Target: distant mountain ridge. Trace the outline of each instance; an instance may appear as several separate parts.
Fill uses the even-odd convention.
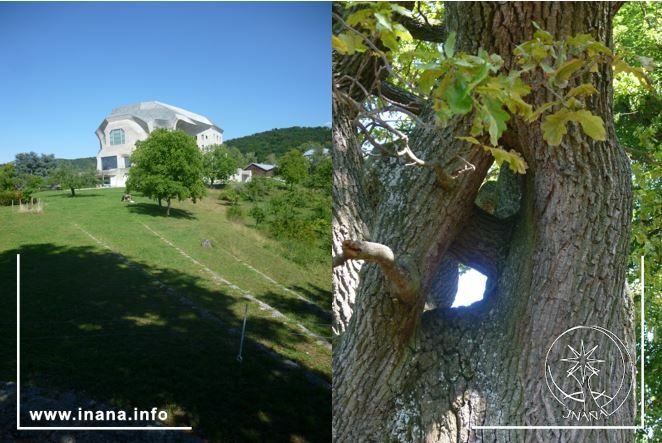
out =
[[[331,128],[322,126],[318,127],[300,127],[296,126],[287,128],[279,128],[225,141],[225,145],[235,147],[245,154],[252,151],[256,154],[258,161],[265,161],[267,156],[272,153],[278,157],[295,148],[301,148],[301,145],[309,144],[312,146],[321,146],[330,149],[332,145]]]

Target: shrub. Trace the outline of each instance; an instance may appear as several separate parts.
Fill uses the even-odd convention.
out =
[[[244,188],[242,194],[242,198],[249,201],[256,202],[262,200],[263,197],[268,196],[273,186],[271,183],[272,180],[264,177],[255,176]]]
[[[244,213],[242,207],[236,204],[233,204],[233,205],[229,207],[226,213],[226,217],[230,220],[235,221],[239,221],[243,220],[244,216]]]
[[[239,200],[240,196],[240,194],[234,190],[233,189],[229,189],[229,190],[223,192],[219,195],[219,199],[229,202],[232,206],[236,206]]]
[[[13,200],[13,204],[18,204],[20,200],[26,198],[22,191],[16,191],[7,190],[3,191],[0,191],[0,206],[7,206],[11,205]]]
[[[265,211],[260,207],[259,206],[255,206],[250,210],[249,215],[255,219],[256,225],[258,225],[265,221],[266,215]]]

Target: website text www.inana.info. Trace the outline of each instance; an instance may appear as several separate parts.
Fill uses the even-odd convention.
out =
[[[135,407],[132,411],[128,411],[121,410],[117,411],[113,410],[86,410],[79,407],[76,411],[66,410],[45,410],[29,411],[29,416],[32,421],[86,421],[93,422],[116,421],[124,422],[139,421],[166,421],[168,416],[166,411],[153,408],[150,410],[140,410]]]

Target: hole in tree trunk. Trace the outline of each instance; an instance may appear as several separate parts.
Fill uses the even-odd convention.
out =
[[[487,280],[486,276],[478,271],[470,267],[464,265],[460,265],[460,275],[458,281],[457,289],[452,306],[454,308],[468,306],[483,299]]]

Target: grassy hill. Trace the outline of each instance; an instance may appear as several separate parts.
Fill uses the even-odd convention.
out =
[[[309,143],[323,146],[330,149],[332,144],[331,133],[331,129],[327,127],[291,127],[289,128],[274,129],[267,131],[258,133],[248,136],[227,140],[225,144],[235,147],[245,154],[249,152],[253,152],[257,155],[258,161],[264,161],[267,155],[273,153],[278,157],[292,149],[300,147],[303,144]]]
[[[322,385],[331,381],[330,320],[330,271],[327,264],[301,266],[284,258],[283,246],[252,228],[225,220],[228,207],[218,200],[217,190],[196,204],[186,201],[175,204],[171,217],[165,217],[154,202],[137,195],[133,204],[120,203],[122,189],[81,190],[72,199],[66,191],[35,194],[43,203],[42,213],[25,213],[10,207],[0,207],[0,279],[8,288],[14,285],[17,253],[21,253],[21,376],[23,386],[36,386],[62,392],[81,392],[97,401],[126,410],[159,408],[168,411],[168,425],[193,426],[193,432],[211,441],[278,441],[329,442],[331,391]],[[15,379],[15,297],[0,297],[0,312],[6,313],[0,324],[0,380]],[[249,307],[242,363],[236,360],[245,306]]]
[[[84,157],[86,158],[68,159],[56,159],[56,163],[58,166],[64,164],[69,164],[75,168],[81,170],[87,170],[96,168],[96,157]]]

